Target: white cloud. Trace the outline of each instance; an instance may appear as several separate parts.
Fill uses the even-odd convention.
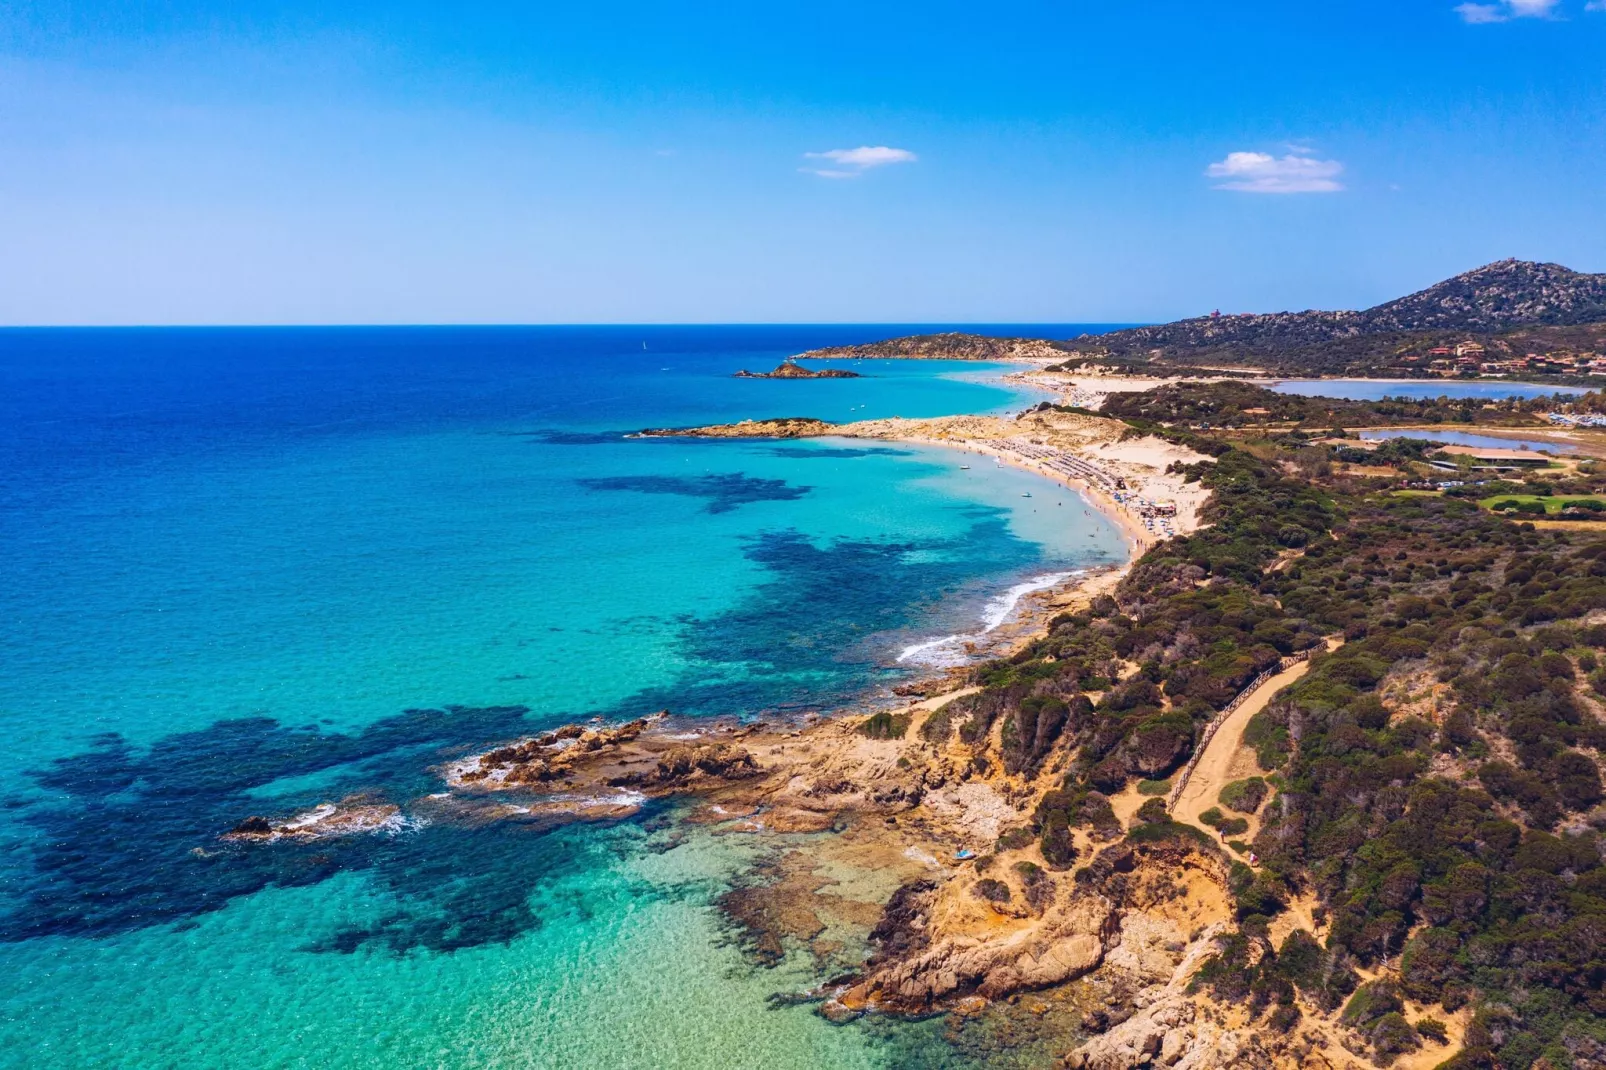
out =
[[[1261,152],[1231,152],[1224,160],[1210,164],[1205,173],[1210,178],[1223,180],[1214,188],[1244,192],[1280,194],[1337,192],[1345,188],[1337,179],[1344,167],[1338,161],[1317,159],[1306,150],[1296,150],[1279,158]]]
[[[830,161],[837,166],[833,168],[800,168],[805,172],[828,178],[856,178],[866,170],[891,164],[912,163],[918,160],[916,154],[908,150],[883,146],[862,146],[854,149],[835,149],[822,152],[810,152],[804,154],[806,158]]]
[[[1505,22],[1517,18],[1539,18],[1548,19],[1554,17],[1559,0],[1496,0],[1490,4],[1468,1],[1453,8],[1467,24],[1488,24]],[[1589,0],[1585,10],[1603,6],[1603,0]]]
[[[1606,0],[1590,0],[1585,6],[1585,11],[1590,12],[1606,12]]]

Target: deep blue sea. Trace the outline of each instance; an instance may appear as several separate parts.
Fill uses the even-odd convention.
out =
[[[785,415],[846,419],[1011,410],[1039,399],[1001,385],[997,366],[941,362],[863,361],[860,380],[733,380],[802,350],[930,328],[844,327],[53,330],[0,331],[0,714],[8,758],[0,782],[0,1065],[23,1067],[867,1067],[963,1065],[929,1024],[830,1027],[805,1007],[774,1007],[765,998],[815,981],[807,961],[759,970],[728,941],[710,902],[760,847],[732,836],[649,852],[644,820],[552,830],[425,825],[282,850],[228,850],[216,838],[248,814],[282,815],[360,790],[400,802],[436,790],[431,766],[450,755],[581,716],[625,717],[664,708],[691,717],[827,710],[873,695],[898,678],[897,652],[931,637],[972,629],[1013,584],[1124,556],[1118,533],[1095,515],[1048,506],[1070,492],[942,450],[828,439],[789,443],[628,439],[630,430]],[[1083,325],[987,328],[1068,337]]]

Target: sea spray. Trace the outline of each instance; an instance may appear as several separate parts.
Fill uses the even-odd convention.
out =
[[[908,646],[899,653],[896,660],[899,664],[911,664],[942,668],[963,664],[967,658],[963,645],[983,639],[1011,619],[1021,601],[1026,595],[1051,588],[1073,577],[1085,575],[1084,569],[1042,575],[1016,584],[987,602],[982,613],[982,629],[976,632],[949,635]]]

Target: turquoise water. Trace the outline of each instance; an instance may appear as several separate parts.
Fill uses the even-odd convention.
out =
[[[765,998],[817,982],[809,960],[758,969],[727,938],[711,900],[763,845],[707,835],[655,852],[653,819],[562,829],[432,824],[408,808],[438,786],[429,768],[450,755],[583,715],[802,713],[873,695],[897,679],[896,652],[924,638],[974,629],[990,599],[1032,576],[1120,558],[1118,534],[1031,475],[984,465],[965,472],[950,451],[840,440],[787,443],[626,439],[632,430],[783,414],[849,418],[998,410],[1036,400],[996,385],[998,369],[940,362],[866,363],[866,379],[783,382],[728,378],[811,346],[881,337],[875,327],[400,330],[2,332],[0,357],[0,719],[12,759],[0,781],[0,1064],[93,1066],[960,1066],[930,1024],[827,1025],[804,1007],[772,1007]],[[220,846],[217,836],[249,813],[280,815],[358,790],[400,803],[414,820],[400,831],[264,849]]]

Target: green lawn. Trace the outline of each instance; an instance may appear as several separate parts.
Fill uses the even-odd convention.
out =
[[[1521,503],[1534,502],[1542,504],[1548,514],[1559,514],[1566,502],[1585,500],[1601,501],[1600,497],[1593,495],[1573,495],[1545,496],[1514,494],[1502,494],[1479,500],[1479,506],[1488,510],[1495,502],[1514,501]]]

